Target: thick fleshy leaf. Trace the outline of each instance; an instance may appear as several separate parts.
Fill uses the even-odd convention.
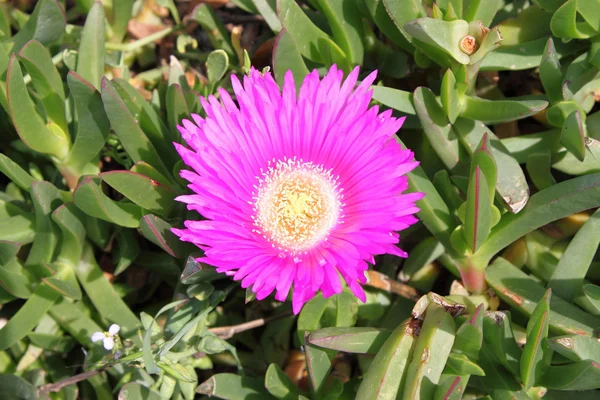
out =
[[[102,98],[105,110],[113,129],[131,158],[135,162],[144,161],[151,165],[165,176],[170,176],[169,170],[165,166],[158,152],[153,144],[139,126],[127,108],[125,104],[115,89],[114,84],[107,79],[103,77],[102,88]]]
[[[196,388],[196,392],[203,395],[212,396],[223,399],[237,400],[250,399],[254,398],[259,399],[268,399],[272,397],[265,388],[262,380],[256,378],[228,373],[219,373],[214,375],[209,379]]]
[[[308,339],[309,343],[320,347],[349,353],[368,354],[377,354],[390,335],[390,330],[367,327],[333,327],[331,328],[324,328],[311,333]]]
[[[114,189],[136,204],[145,209],[155,212],[160,215],[168,215],[175,204],[174,199],[176,194],[173,189],[158,182],[148,177],[129,171],[108,171],[100,174],[101,179]]]
[[[588,360],[560,366],[550,366],[540,381],[540,385],[552,389],[577,391],[575,390],[588,390],[600,388],[600,364],[591,360]]]
[[[43,264],[52,262],[60,239],[59,232],[57,227],[51,218],[51,213],[63,203],[58,189],[53,185],[45,181],[33,182],[31,189],[31,195],[35,210],[36,226],[36,232],[33,244],[24,265],[30,266],[37,264]]]
[[[35,216],[31,213],[26,213],[22,214],[19,214],[3,219],[0,224],[0,240],[4,240],[16,242],[25,245],[31,243],[34,239],[36,233],[35,230]]]
[[[425,193],[425,197],[417,203],[420,210],[418,217],[428,229],[444,247],[449,252],[453,252],[453,247],[451,243],[450,237],[456,226],[456,223],[452,216],[448,207],[435,188],[421,167],[417,167],[408,174],[409,188],[412,191]],[[395,139],[404,146],[400,139]]]
[[[301,392],[295,383],[285,373],[277,364],[272,363],[267,370],[265,377],[265,387],[271,395],[278,399],[285,399],[298,398]]]
[[[343,69],[348,69],[346,57],[343,52],[333,40],[324,32],[315,25],[302,10],[298,4],[292,0],[278,0],[278,14],[283,26],[293,38],[296,43],[301,54],[309,60],[319,63],[325,63],[331,60]]]
[[[26,336],[38,323],[43,316],[59,297],[59,293],[43,283],[37,286],[34,292],[17,312],[0,331],[0,350],[5,350]]]
[[[356,399],[364,400],[380,398],[391,399],[395,399],[402,393],[406,382],[407,367],[411,361],[413,348],[415,344],[420,321],[410,319],[398,326],[391,334],[375,357],[365,375],[356,395]]]
[[[43,106],[48,122],[52,122],[58,126],[64,133],[68,132],[67,123],[65,113],[65,95],[63,87],[62,79],[52,61],[51,55],[47,48],[39,42],[31,40],[18,52],[18,58],[24,65],[32,80],[32,83],[37,95]]]
[[[552,349],[548,346],[547,342],[549,327],[549,317],[550,307],[551,289],[548,289],[543,297],[533,311],[527,324],[526,341],[521,358],[520,363],[521,378],[526,389],[529,389],[540,382],[540,378],[550,366],[552,355]]]
[[[489,286],[493,288],[499,297],[513,307],[528,315],[532,314],[537,304],[543,297],[546,290],[533,278],[504,259],[500,257],[486,269],[486,279]],[[557,296],[552,296],[548,318],[550,332],[561,334],[578,334],[592,336],[600,324],[600,319],[595,317]]]
[[[465,65],[470,63],[470,57],[458,47],[461,41],[469,32],[469,24],[463,20],[456,20],[450,22],[426,17],[417,19],[406,23],[402,26],[409,36],[413,36],[413,44],[430,57],[439,63],[440,58],[438,54],[448,54],[453,60]],[[441,62],[441,66],[450,66],[445,62]]]
[[[203,27],[215,49],[221,49],[226,52],[232,64],[237,64],[238,62],[236,54],[231,42],[229,33],[221,21],[210,6],[206,4],[201,4],[195,8],[192,18]]]
[[[565,39],[585,39],[597,34],[591,26],[586,21],[578,21],[577,9],[578,7],[578,0],[567,0],[553,15],[550,24],[552,32],[555,36]]]
[[[19,165],[4,154],[0,154],[0,171],[14,183],[19,187],[25,191],[29,191],[35,179]]]
[[[464,160],[466,155],[459,141],[457,136],[448,120],[444,111],[432,91],[427,88],[421,87],[415,90],[413,99],[416,112],[423,126],[423,129],[431,145],[449,170],[454,173],[464,172],[465,167],[461,165],[461,160]]]
[[[19,62],[14,54],[11,58],[7,75],[7,94],[10,112],[15,128],[22,140],[27,146],[36,151],[43,154],[48,154],[56,157],[61,160],[67,155],[70,146],[69,139],[64,131],[56,128],[49,128],[37,112],[27,90]]]
[[[227,71],[229,64],[229,60],[226,52],[222,50],[218,49],[210,53],[206,61],[207,75],[209,82],[212,86],[213,89],[217,84],[223,77]]]
[[[585,157],[585,139],[586,133],[585,122],[583,119],[579,110],[578,110],[571,113],[566,119],[561,132],[560,141],[570,153],[572,153],[579,161],[583,161]]]
[[[600,174],[591,174],[561,182],[532,196],[527,205],[519,214],[504,215],[498,225],[493,228],[487,242],[481,247],[476,256],[489,260],[494,255],[514,241],[527,233],[532,231],[551,222],[588,209],[600,206]]]
[[[346,55],[349,62],[354,65],[362,65],[364,53],[363,42],[364,35],[362,25],[362,18],[358,11],[357,5],[353,2],[349,2],[345,0],[316,0],[321,10],[327,19],[331,28],[335,43],[338,44]]]
[[[563,75],[561,69],[559,58],[556,52],[553,39],[549,38],[545,48],[544,53],[539,68],[540,77],[546,93],[552,104],[562,100],[563,100],[562,87],[562,79]]]
[[[413,93],[406,91],[383,86],[372,86],[373,94],[373,99],[383,104],[384,105],[399,111],[405,114],[416,115],[416,111],[413,105]]]
[[[193,249],[187,244],[181,241],[171,232],[172,226],[155,215],[150,214],[145,216],[141,219],[139,229],[143,236],[160,247],[173,257],[180,258],[186,257]]]
[[[548,106],[548,102],[541,100],[488,100],[476,97],[465,96],[464,101],[464,107],[461,113],[461,117],[493,124],[521,119],[539,113]]]
[[[132,336],[141,325],[139,320],[136,316],[120,297],[111,283],[109,282],[96,262],[92,248],[87,243],[84,247],[80,261],[75,270],[76,274],[88,297],[100,315],[109,321],[118,324],[121,328],[120,334],[124,337]],[[131,339],[138,344],[139,344],[137,339],[134,335]]]
[[[143,211],[139,206],[130,203],[116,202],[105,195],[100,188],[100,180],[87,177],[82,180],[73,193],[73,200],[78,207],[87,214],[93,217],[98,218],[126,227],[135,228],[139,226],[139,220],[143,215]]]
[[[105,35],[105,16],[103,4],[95,1],[88,13],[82,33],[77,60],[77,67],[76,72],[99,91],[101,88],[101,80],[104,73]]]
[[[67,81],[69,88],[77,114],[77,128],[74,143],[67,161],[68,165],[77,171],[83,171],[84,167],[96,157],[106,142],[110,128],[110,123],[104,110],[101,95],[94,87],[75,72],[70,71],[67,77]]]
[[[547,37],[545,36],[524,43],[502,46],[487,55],[480,64],[481,70],[490,70],[494,71],[509,70],[520,70],[534,68],[540,65],[544,52],[545,46],[547,42]],[[573,42],[565,43],[558,41],[555,44],[555,50],[558,57],[562,58],[568,55],[576,53],[582,50],[581,44]]]
[[[133,230],[125,229],[119,232],[116,238],[117,244],[117,248],[114,254],[113,258],[115,265],[115,270],[114,274],[118,275],[122,273],[130,266],[140,253],[140,247],[138,243],[137,238]]]
[[[273,32],[273,33],[278,34],[282,28],[281,23],[277,14],[276,0],[252,0],[252,2],[255,7],[264,19],[267,24]]]
[[[597,210],[579,230],[569,244],[563,255],[561,256],[548,285],[556,294],[565,300],[571,301],[580,294],[584,281],[586,275],[600,243],[600,211]]]
[[[461,100],[458,96],[458,91],[456,85],[456,78],[449,68],[444,75],[442,82],[441,93],[441,103],[450,123],[453,125],[461,110]]]
[[[17,298],[26,299],[30,297],[32,293],[32,289],[30,287],[30,283],[26,276],[21,273],[22,271],[17,272],[7,268],[6,263],[3,263],[6,265],[0,266],[0,286],[11,295]],[[0,246],[3,248],[6,243],[14,243],[12,242],[0,242]]]
[[[424,239],[412,249],[406,261],[405,261],[399,274],[399,279],[404,282],[409,282],[413,275],[414,275],[426,265],[433,262],[445,252],[444,247],[433,237],[429,237]]]
[[[61,247],[58,256],[59,261],[67,262],[74,266],[79,262],[83,249],[85,234],[85,228],[81,221],[82,217],[81,211],[72,203],[68,203],[60,206],[52,213],[52,219],[59,227],[62,233],[61,242]]]
[[[551,164],[552,162],[550,153],[545,152],[543,153],[531,153],[527,159],[526,168],[531,180],[538,190],[543,190],[557,183],[552,175],[551,170]]]
[[[476,359],[483,342],[483,323],[484,311],[483,304],[480,304],[472,315],[470,315],[466,321],[457,329],[453,350],[454,351],[466,354],[472,359]]]
[[[148,138],[156,148],[160,148],[162,160],[168,167],[172,167],[180,158],[172,145],[172,141],[178,141],[179,135],[179,131],[175,136],[167,126],[153,105],[146,101],[136,89],[127,81],[123,79],[114,79],[112,82],[116,90],[135,120],[139,121],[139,125]]]
[[[484,341],[485,345],[484,348],[488,349],[493,358],[502,365],[515,376],[520,376],[520,361],[522,352],[515,340],[509,314],[508,312],[498,311],[484,314],[483,325]]]
[[[135,400],[159,400],[163,399],[159,393],[138,382],[129,382],[122,386],[118,394],[119,398]]]
[[[82,293],[73,269],[73,267],[70,263],[56,262],[49,265],[48,268],[52,271],[53,275],[51,276],[42,278],[42,281],[62,296],[70,298],[74,300],[82,300]]]
[[[597,362],[600,362],[600,343],[596,338],[580,335],[569,335],[565,336],[557,336],[549,339],[548,344],[553,350],[565,357],[573,361],[580,361],[589,360]]]
[[[501,0],[470,0],[465,8],[463,19],[470,22],[473,21],[481,21],[482,25],[486,27],[490,26],[497,11],[500,9],[502,2]]]
[[[440,379],[440,383],[437,387],[434,394],[434,400],[460,400],[463,398],[463,394],[467,386],[467,384],[470,376],[466,375],[461,376],[455,375],[442,374]]]
[[[66,24],[66,16],[64,10],[59,1],[55,0],[39,0],[34,10],[27,22],[8,42],[12,52],[18,52],[29,40],[35,40],[46,45],[58,39],[63,34]]]
[[[190,114],[190,110],[183,91],[181,87],[177,84],[173,84],[168,87],[165,99],[168,123],[172,130],[174,137],[178,134],[177,126],[181,124],[183,119],[189,118]]]
[[[285,73],[289,70],[292,72],[297,90],[299,89],[305,76],[309,74],[309,71],[301,55],[295,40],[292,36],[286,29],[282,29],[279,33],[274,44],[273,55],[273,65],[275,77],[279,85],[283,85]]]
[[[584,294],[587,301],[596,311],[596,315],[600,315],[600,286],[595,285],[591,284],[585,284],[582,289]]]
[[[427,309],[423,323],[413,351],[413,356],[407,370],[406,383],[403,393],[404,398],[428,399],[433,397],[436,385],[440,383],[440,378],[454,342],[455,336],[455,323],[453,317],[443,306],[436,303],[430,303]]]
[[[369,14],[381,32],[395,44],[401,48],[411,52],[415,50],[401,31],[400,27],[405,23],[420,16],[415,8],[404,6],[407,4],[412,4],[414,0],[365,0],[364,2]],[[396,23],[391,17],[398,18]]]
[[[492,215],[488,185],[486,177],[478,165],[471,176],[467,197],[466,213],[464,227],[463,231],[464,237],[472,252],[475,253],[486,240],[490,232],[492,224]]]
[[[475,362],[471,360],[464,354],[459,354],[451,352],[448,358],[445,370],[449,373],[456,375],[461,375],[463,376],[468,375],[485,376],[485,372]]]

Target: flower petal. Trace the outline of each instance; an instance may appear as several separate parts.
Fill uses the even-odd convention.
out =
[[[105,336],[103,332],[94,332],[91,338],[92,342],[97,342],[102,340],[106,337]]]
[[[112,350],[114,346],[114,339],[111,337],[105,337],[103,340],[103,345],[106,350]]]
[[[115,336],[120,330],[120,326],[116,324],[112,324],[109,328],[108,332],[111,336]]]

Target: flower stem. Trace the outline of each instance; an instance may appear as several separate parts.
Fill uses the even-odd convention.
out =
[[[113,43],[107,42],[105,46],[107,50],[120,51],[126,52],[136,50],[164,37],[180,29],[182,27],[179,25],[174,25],[176,26],[169,27],[135,41],[127,43]]]

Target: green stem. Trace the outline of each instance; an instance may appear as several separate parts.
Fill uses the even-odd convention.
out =
[[[120,51],[126,52],[135,50],[145,46],[170,34],[180,29],[182,27],[179,25],[174,25],[176,26],[169,27],[142,38],[133,42],[127,43],[111,43],[109,42],[104,45],[107,50]]]

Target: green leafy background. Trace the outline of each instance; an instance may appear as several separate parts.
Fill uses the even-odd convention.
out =
[[[212,397],[226,399],[597,399],[600,394],[600,210],[600,42],[600,0],[220,0],[204,1],[150,0],[0,0],[0,398],[5,399],[187,399]],[[178,173],[184,167],[171,144],[182,140],[175,126],[192,113],[204,114],[198,98],[231,90],[229,74],[245,75],[251,67],[272,71],[279,84],[290,69],[298,85],[313,68],[324,74],[333,63],[347,73],[359,64],[362,78],[377,68],[372,102],[407,119],[396,140],[413,149],[421,165],[409,174],[410,189],[427,193],[419,203],[419,223],[402,234],[402,247],[411,254],[405,261],[389,255],[378,257],[368,273],[367,302],[362,304],[348,291],[327,299],[318,294],[294,317],[289,303],[260,301],[211,267],[194,261],[201,251],[178,240],[169,230],[199,216],[173,199],[187,190]],[[112,323],[121,327],[113,353],[90,340],[94,332],[107,330]]]

